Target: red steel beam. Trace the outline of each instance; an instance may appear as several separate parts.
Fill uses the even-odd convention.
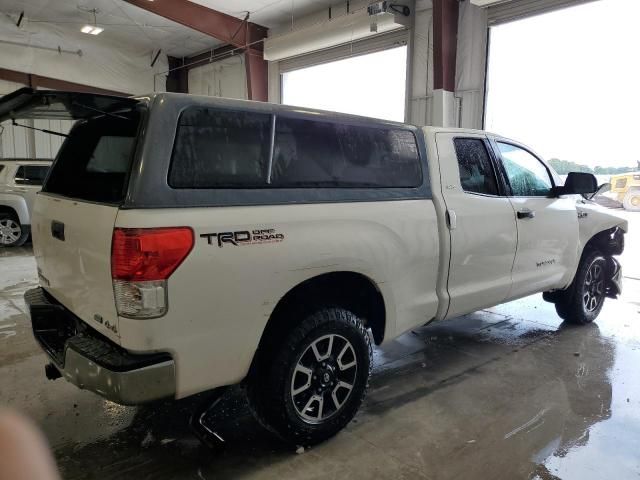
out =
[[[252,22],[247,22],[243,20],[196,3],[185,0],[157,1],[141,0],[124,0],[128,3],[188,27],[232,45],[244,48],[253,42],[258,41],[267,36],[267,28]],[[261,50],[263,46],[259,43],[254,48]]]
[[[218,61],[244,52],[244,49],[240,49],[231,45],[223,45],[215,48],[211,51],[184,58],[185,68],[189,70],[205,64]]]
[[[263,52],[248,48],[245,52],[245,66],[247,83],[248,98],[251,100],[268,102],[268,67],[267,62],[263,57]]]
[[[267,64],[263,57],[263,44],[261,40],[266,38],[268,29],[260,25],[237,18],[232,16],[187,0],[158,1],[140,0],[125,0],[126,2],[222,41],[229,45],[244,49],[248,96],[250,100],[267,101]]]
[[[459,7],[458,0],[433,0],[433,40],[434,44],[433,48],[434,52],[434,89],[442,89],[453,92],[455,88],[456,56],[458,21],[458,13]]]

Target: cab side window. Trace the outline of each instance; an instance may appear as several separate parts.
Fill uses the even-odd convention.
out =
[[[454,143],[455,149],[458,161],[461,185],[465,192],[489,195],[499,195],[496,179],[496,177],[484,140],[475,138],[455,138]]]
[[[18,168],[14,179],[16,184],[23,185],[42,186],[48,172],[49,168],[48,166],[34,165],[23,165]]]
[[[501,142],[497,142],[503,161],[504,167],[514,196],[535,197],[544,197],[548,196],[553,185],[548,170],[537,158],[527,151],[517,146]]]

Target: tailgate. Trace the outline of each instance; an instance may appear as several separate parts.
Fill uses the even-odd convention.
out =
[[[36,259],[40,284],[57,300],[86,323],[113,340],[118,340],[118,318],[115,306],[111,275],[111,239],[118,208],[114,206],[96,204],[39,194],[35,204],[32,228],[34,252]]]
[[[17,118],[35,118],[47,114],[67,115],[78,120],[60,149],[41,191],[37,194],[32,219],[33,246],[41,285],[57,300],[83,321],[113,340],[118,341],[118,322],[111,276],[111,247],[114,225],[119,208],[125,197],[133,163],[144,105],[134,100],[85,94],[53,92],[31,92],[22,90],[0,99],[0,118],[7,115]]]

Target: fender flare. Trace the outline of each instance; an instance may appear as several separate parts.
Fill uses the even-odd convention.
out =
[[[4,194],[0,194],[0,207],[8,207],[12,209],[16,214],[19,220],[22,225],[31,225],[30,216],[27,205],[26,201],[21,195],[2,193]]]

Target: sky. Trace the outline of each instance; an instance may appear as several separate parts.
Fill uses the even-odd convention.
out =
[[[558,158],[592,166],[636,166],[636,160],[640,160],[640,150],[637,146],[640,139],[640,0],[600,0],[587,4],[494,27],[491,32],[486,120],[485,129],[523,142],[546,158]]]
[[[282,80],[282,103],[286,104],[361,115],[398,121],[404,121],[406,64],[407,46],[395,48],[285,73]]]

